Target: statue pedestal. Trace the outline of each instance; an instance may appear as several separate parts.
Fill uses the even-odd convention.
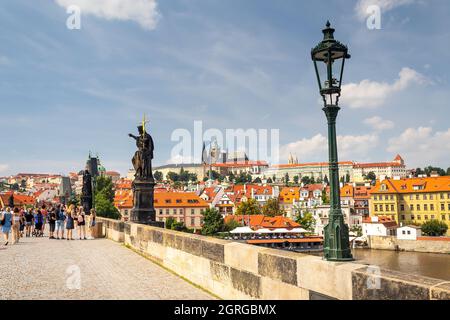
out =
[[[130,221],[136,223],[150,225],[158,227],[164,227],[164,222],[156,222],[156,212],[154,208],[154,189],[155,183],[153,179],[149,179],[148,181],[136,180],[133,183],[134,203],[134,207],[131,212],[130,217]]]

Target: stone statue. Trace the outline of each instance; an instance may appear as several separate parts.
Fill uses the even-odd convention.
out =
[[[85,170],[83,174],[83,184],[82,189],[81,202],[83,209],[84,213],[89,215],[91,210],[93,206],[92,185],[92,177],[89,171]]]
[[[138,126],[139,137],[132,134],[128,135],[136,140],[136,145],[138,149],[135,154],[132,160],[133,165],[136,172],[134,177],[138,180],[144,180],[153,179],[152,170],[152,162],[154,149],[154,145],[152,137],[146,132],[144,125]]]

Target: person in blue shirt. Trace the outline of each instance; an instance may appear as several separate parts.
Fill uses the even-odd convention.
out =
[[[11,208],[8,207],[5,211],[2,212],[1,222],[2,228],[2,233],[4,234],[5,244],[3,245],[7,246],[9,242],[9,234],[11,230],[12,224],[12,217]]]

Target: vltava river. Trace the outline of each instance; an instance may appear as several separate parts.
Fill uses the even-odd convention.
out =
[[[383,250],[361,249],[352,249],[353,255],[357,263],[364,263],[378,266],[381,268],[389,269],[403,272],[413,274],[450,281],[450,254],[439,254],[410,252],[399,252]]]

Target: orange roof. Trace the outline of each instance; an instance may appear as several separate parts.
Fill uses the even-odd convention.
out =
[[[403,159],[398,153],[397,155],[394,159],[394,161],[403,161]]]
[[[384,194],[399,193],[403,194],[408,193],[418,193],[441,192],[450,192],[450,176],[444,176],[442,177],[412,178],[400,179],[401,180],[387,179],[382,181],[378,181],[373,189],[372,194]],[[381,188],[384,187],[384,190]]]
[[[315,162],[311,163],[307,163],[291,164],[287,164],[273,165],[273,168],[293,168],[300,167],[311,166],[328,167],[329,163],[327,162]],[[353,165],[353,162],[349,161],[345,161],[343,162],[339,162],[339,165]]]
[[[295,199],[298,200],[300,197],[300,188],[298,187],[284,187],[280,192],[280,202],[287,203],[293,203],[294,198]]]
[[[164,192],[162,193],[155,193],[154,198],[154,204],[155,208],[162,208],[166,207],[170,208],[175,207],[209,207],[208,203],[194,193],[192,192]]]
[[[396,162],[381,162],[377,163],[356,163],[354,164],[354,168],[364,168],[383,167],[401,167],[405,166],[401,164]]]
[[[246,223],[247,224],[250,219],[250,227],[255,229],[264,228],[272,229],[281,228],[291,228],[300,227],[301,225],[288,218],[282,216],[272,217],[267,217],[263,215],[252,215],[248,216],[238,215],[231,215],[226,217],[225,218],[225,224],[233,220],[238,222],[242,224]]]
[[[340,189],[340,196],[343,197],[352,197],[353,199],[354,193],[354,189],[352,185],[347,185],[349,184],[345,185],[341,188]]]
[[[223,167],[227,168],[238,167],[243,167],[262,166],[268,166],[268,163],[264,161],[241,161],[239,162],[234,162],[216,163],[211,165],[214,167]]]
[[[13,194],[14,200],[14,205],[17,206],[30,205],[34,205],[36,202],[36,198],[33,196],[21,194],[11,192],[7,192],[3,194],[0,194],[1,200],[2,201],[4,206],[8,206],[9,202],[9,197],[10,199],[11,194]]]

